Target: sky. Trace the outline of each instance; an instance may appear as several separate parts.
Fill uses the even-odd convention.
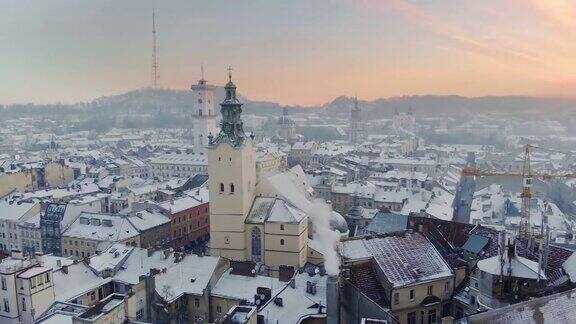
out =
[[[371,100],[382,97],[430,94],[450,94],[468,96],[503,95],[521,95],[576,98],[576,0],[234,0],[177,0],[163,1],[141,0],[49,0],[0,0],[0,104],[23,103],[73,103],[151,86],[151,12],[156,11],[160,83],[163,88],[186,89],[200,78],[200,66],[204,64],[205,78],[212,84],[220,85],[226,83],[228,66],[232,67],[234,80],[241,94],[253,100],[264,100],[293,105],[319,105],[342,95]]]

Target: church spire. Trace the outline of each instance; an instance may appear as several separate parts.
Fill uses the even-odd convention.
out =
[[[214,145],[226,141],[235,147],[240,146],[244,143],[246,136],[243,129],[243,123],[241,116],[242,108],[241,110],[242,103],[236,98],[236,87],[232,80],[232,68],[228,67],[228,73],[229,81],[225,86],[225,90],[226,96],[224,100],[221,104],[221,108],[222,120],[220,126],[221,129],[219,134],[214,138],[210,138],[210,145]]]

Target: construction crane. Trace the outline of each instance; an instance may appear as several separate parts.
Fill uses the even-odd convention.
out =
[[[476,168],[467,166],[463,168],[462,175],[469,176],[513,176],[522,177],[521,206],[521,219],[519,229],[519,237],[526,237],[532,234],[530,219],[530,206],[532,195],[532,191],[533,179],[549,180],[555,178],[576,178],[576,173],[564,173],[554,174],[548,173],[532,172],[531,165],[531,150],[538,147],[528,144],[523,147],[523,160],[521,172],[492,171],[484,170],[480,170]]]

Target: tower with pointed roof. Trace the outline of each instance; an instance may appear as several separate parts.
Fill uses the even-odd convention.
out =
[[[278,120],[278,124],[279,128],[277,133],[279,137],[286,141],[290,143],[294,142],[296,140],[296,136],[295,123],[289,116],[287,107],[283,107],[282,116]]]
[[[208,144],[208,135],[217,133],[216,122],[216,118],[214,106],[214,93],[215,87],[208,84],[204,77],[203,66],[201,79],[197,83],[192,85],[191,89],[193,93],[192,114],[192,132],[194,148],[198,151],[203,151]]]
[[[242,109],[242,104],[237,98],[235,85],[232,81],[231,68],[229,74],[229,80],[225,87],[225,100],[220,104],[222,117],[219,134],[209,136],[208,151],[208,163],[210,202],[210,222],[211,254],[234,260],[246,260],[245,220],[250,210],[254,197],[256,182],[256,172],[255,149],[252,141],[252,137],[245,134],[241,117]]]
[[[349,139],[349,143],[354,144],[361,143],[365,138],[365,134],[363,122],[361,115],[361,111],[358,105],[357,97],[354,97],[354,105],[351,111],[349,123],[349,133],[348,131]]]

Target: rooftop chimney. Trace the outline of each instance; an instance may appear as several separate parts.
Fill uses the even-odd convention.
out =
[[[340,324],[340,312],[339,289],[339,276],[330,275],[327,280],[326,295],[327,317],[327,324]]]

